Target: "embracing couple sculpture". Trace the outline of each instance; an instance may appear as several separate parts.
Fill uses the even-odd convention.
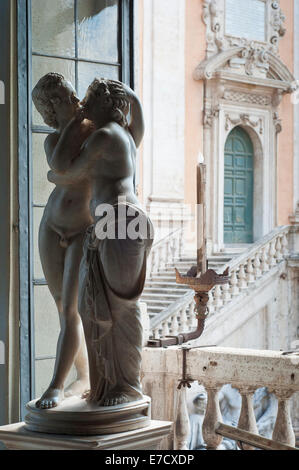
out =
[[[84,100],[80,103],[71,84],[58,74],[50,73],[40,79],[33,91],[34,104],[47,125],[54,128],[55,132],[48,135],[44,144],[47,160],[51,169],[47,178],[56,185],[49,199],[40,225],[39,240],[40,257],[45,277],[59,313],[61,329],[59,337],[53,378],[48,388],[35,405],[40,408],[53,408],[60,404],[65,396],[84,395],[88,400],[101,406],[111,406],[141,399],[140,371],[142,342],[142,329],[138,299],[143,291],[146,271],[146,258],[153,242],[153,232],[151,223],[141,208],[134,189],[136,149],[140,145],[144,132],[144,122],[141,104],[133,91],[121,82],[104,79],[95,79],[89,87]],[[116,231],[116,237],[97,237],[96,225],[116,225],[120,222],[127,227],[135,217],[143,217],[147,226],[146,237],[121,235]],[[74,362],[77,372],[77,380],[64,392],[65,381]],[[98,208],[108,206],[112,208],[109,216]]]

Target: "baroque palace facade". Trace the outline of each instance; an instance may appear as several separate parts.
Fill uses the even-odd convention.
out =
[[[299,205],[299,105],[298,101],[299,55],[299,6],[295,0],[247,0],[141,0],[138,4],[139,31],[138,84],[143,101],[147,126],[140,162],[138,191],[155,224],[157,237],[162,239],[156,250],[158,257],[163,251],[163,237],[172,230],[184,227],[185,252],[174,261],[158,264],[160,275],[151,274],[144,297],[150,317],[151,334],[155,337],[184,330],[188,322],[192,296],[184,303],[175,298],[174,284],[169,283],[175,265],[184,271],[196,257],[196,223],[197,181],[196,164],[204,162],[206,166],[206,224],[207,246],[210,266],[219,268],[235,256],[229,264],[232,276],[231,287],[213,291],[209,305],[210,314],[204,335],[192,346],[211,344],[228,347],[279,350],[287,350],[297,346],[299,341],[298,229]],[[291,258],[270,276],[266,265],[279,247],[288,243],[275,233],[285,227]],[[146,352],[145,381],[154,395],[160,393],[159,383],[167,380],[167,374],[159,376],[155,393],[149,379],[156,370],[154,362],[150,365],[151,354]],[[298,394],[293,397],[293,426],[299,431]],[[164,303],[154,299],[159,287],[167,283],[159,292],[174,299]],[[156,410],[156,417],[172,418],[170,401],[164,411]],[[190,391],[188,404],[189,414],[194,408]]]
[[[247,0],[188,0],[154,1],[139,2],[139,88],[142,94],[146,115],[147,131],[142,153],[139,186],[140,195],[154,218],[167,212],[178,215],[178,206],[182,203],[189,204],[194,216],[196,200],[196,164],[203,160],[207,166],[207,231],[209,252],[217,252],[223,249],[225,243],[252,243],[265,235],[278,225],[288,224],[295,213],[299,199],[298,180],[298,147],[296,128],[298,124],[296,98],[297,51],[298,21],[297,7],[293,1]]]

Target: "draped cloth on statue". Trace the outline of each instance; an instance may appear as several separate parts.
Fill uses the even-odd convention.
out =
[[[84,246],[84,253],[80,268],[79,309],[82,318],[89,356],[91,391],[88,399],[101,405],[109,393],[122,393],[129,397],[130,401],[142,398],[140,375],[142,340],[141,312],[138,300],[143,290],[146,276],[146,259],[153,241],[153,227],[147,215],[138,207],[128,203],[114,205],[112,216],[100,218],[96,225],[91,226],[87,231]],[[131,215],[124,218],[124,206],[144,218],[146,225],[146,238],[131,239],[128,235],[120,237],[116,225],[125,223],[126,229],[136,217]],[[101,227],[101,223],[106,225],[108,231],[114,223],[116,230],[116,238],[112,239],[108,238],[98,239],[96,235]]]

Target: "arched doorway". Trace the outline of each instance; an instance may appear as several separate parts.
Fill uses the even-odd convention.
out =
[[[253,243],[253,203],[254,173],[254,157],[253,144],[250,137],[244,129],[240,127],[236,127],[231,131],[226,140],[224,156],[224,244],[247,243]]]

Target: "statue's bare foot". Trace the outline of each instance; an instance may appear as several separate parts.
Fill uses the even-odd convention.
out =
[[[87,399],[87,400],[89,399],[91,394],[91,390],[86,390],[82,393],[81,398],[83,399]]]
[[[65,397],[77,396],[82,397],[90,387],[88,379],[79,379],[75,381],[65,390]]]
[[[60,389],[49,387],[39,400],[36,403],[36,407],[39,408],[46,409],[50,409],[56,407],[60,404],[64,397],[64,394],[62,389]]]
[[[114,406],[132,401],[134,401],[129,398],[129,396],[124,393],[120,392],[112,392],[108,394],[104,401],[103,407],[104,406]]]

